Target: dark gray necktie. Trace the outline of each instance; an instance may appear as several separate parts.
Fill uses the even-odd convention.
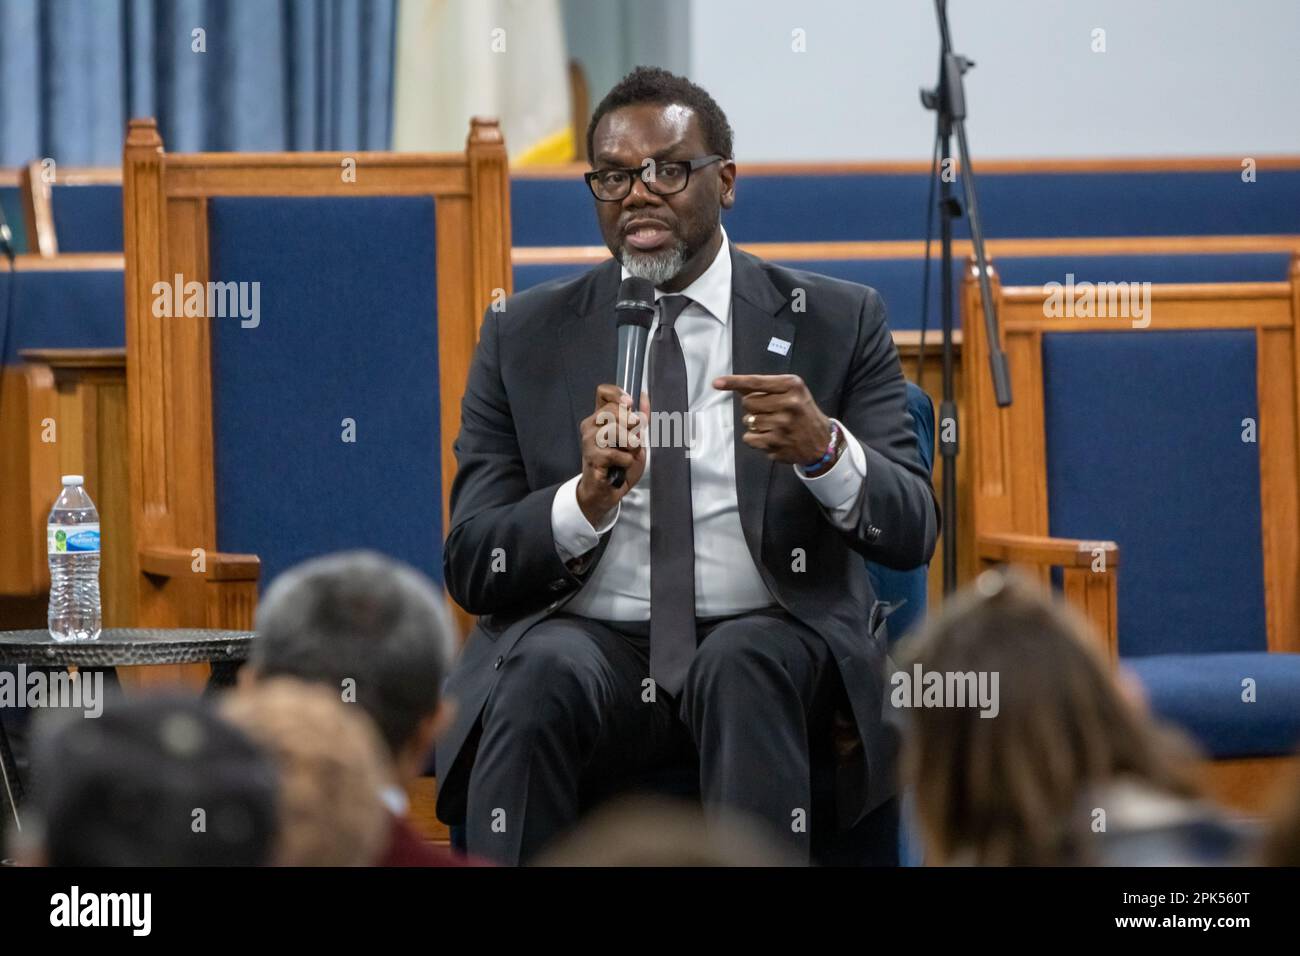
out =
[[[660,298],[660,317],[650,350],[649,394],[652,413],[674,417],[659,419],[672,425],[656,429],[659,436],[681,437],[681,447],[653,447],[650,496],[651,606],[650,633],[650,673],[657,686],[675,697],[681,690],[696,646],[693,518],[689,450],[685,443],[689,402],[687,367],[674,323],[691,300],[687,296],[675,295]]]

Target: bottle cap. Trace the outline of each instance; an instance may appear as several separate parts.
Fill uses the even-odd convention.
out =
[[[84,485],[84,477],[81,475],[64,475],[62,478],[62,484],[64,487],[80,485]]]

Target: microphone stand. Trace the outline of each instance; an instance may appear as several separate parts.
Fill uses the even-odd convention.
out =
[[[23,831],[17,807],[24,797],[17,773],[17,766],[5,729],[0,725],[0,799],[0,803],[6,807],[18,832]],[[14,250],[12,244],[12,235],[2,209],[0,209],[0,253],[7,261],[8,266],[4,310],[0,315],[0,371],[3,366],[8,347],[8,333],[12,318],[15,285],[17,281]]]
[[[1007,407],[1012,401],[1006,354],[1002,350],[990,284],[965,129],[964,72],[976,64],[952,52],[945,0],[935,0],[941,43],[938,83],[934,89],[920,91],[924,108],[936,111],[936,140],[941,146],[943,160],[950,160],[952,135],[955,131],[959,153],[961,180],[977,265],[992,379],[998,406]],[[954,395],[954,357],[953,353],[954,295],[952,276],[953,242],[953,221],[962,215],[961,203],[953,196],[952,186],[940,163],[939,174],[942,261],[941,290],[942,347],[942,398],[939,417],[939,446],[943,464],[942,488],[943,526],[943,593],[953,593],[957,584],[957,521],[956,460],[958,453],[958,418]],[[924,337],[920,361],[924,360]]]

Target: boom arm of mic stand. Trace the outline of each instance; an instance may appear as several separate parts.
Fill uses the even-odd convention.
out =
[[[961,165],[961,174],[973,247],[975,252],[990,364],[990,368],[996,401],[999,407],[1007,407],[1012,403],[1012,398],[1006,354],[1001,346],[998,321],[992,295],[980,221],[976,204],[973,170],[970,164],[966,141],[964,122],[959,119],[954,122]]]
[[[1007,358],[1000,344],[999,325],[991,292],[980,217],[977,206],[973,169],[970,162],[965,126],[965,108],[962,75],[966,65],[965,60],[948,50],[943,53],[942,88],[939,92],[940,98],[949,110],[949,118],[956,133],[961,170],[961,178],[973,248],[975,253],[989,354],[990,368],[996,401],[999,407],[1010,406],[1012,399]],[[945,21],[944,25],[945,45],[947,40]]]

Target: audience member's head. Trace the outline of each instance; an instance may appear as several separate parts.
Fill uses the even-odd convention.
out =
[[[984,676],[989,687],[997,686],[997,707],[984,717],[976,706],[920,706],[908,710],[910,725],[904,749],[904,775],[914,790],[928,862],[937,864],[1026,865],[1090,862],[1096,855],[1088,839],[1106,820],[1087,805],[1089,799],[1103,800],[1112,787],[1133,785],[1140,794],[1192,798],[1190,752],[1175,738],[1158,729],[1122,691],[1087,623],[1063,603],[1018,575],[990,571],[948,602],[917,638],[904,646],[899,672],[912,674],[919,662],[923,674]]]
[[[439,702],[440,689],[454,649],[454,628],[443,598],[431,581],[411,567],[374,552],[356,551],[306,561],[276,578],[256,611],[258,636],[247,672],[252,679],[285,676],[329,686],[339,698],[359,704],[375,722],[391,754],[399,782],[406,782],[423,772],[432,743],[449,717],[448,706]]]
[[[386,755],[370,721],[327,688],[280,677],[234,691],[221,700],[221,713],[271,754],[280,773],[279,828],[272,863],[285,866],[361,866],[375,861],[389,836],[390,816],[379,795],[387,774]]]
[[[27,807],[21,855],[27,862],[57,866],[258,866],[269,862],[277,826],[277,775],[273,760],[244,733],[220,719],[199,700],[159,698],[122,701],[98,718],[65,718],[48,727],[33,752],[33,796]]]
[[[713,813],[707,820],[698,803],[648,797],[627,797],[612,801],[592,813],[574,830],[554,842],[536,861],[538,866],[653,867],[721,867],[804,866],[805,862],[774,842],[762,828],[735,814]]]

